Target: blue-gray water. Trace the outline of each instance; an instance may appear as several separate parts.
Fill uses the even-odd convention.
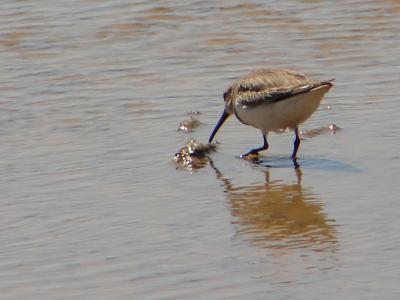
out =
[[[399,1],[147,1],[25,1],[3,0],[0,13],[0,244],[0,299],[398,299],[400,271],[399,166],[400,10]],[[334,135],[327,133],[303,140],[299,154],[300,169],[295,170],[288,157],[292,149],[293,134],[270,135],[270,149],[259,166],[240,159],[238,155],[261,143],[261,133],[231,118],[218,134],[219,150],[211,155],[212,163],[193,171],[181,170],[172,160],[174,154],[190,137],[205,142],[223,109],[222,93],[230,81],[257,67],[292,68],[321,79],[336,78],[335,85],[327,95],[315,115],[302,126],[304,130],[335,124],[343,128]],[[198,117],[202,124],[189,134],[175,130],[191,110],[202,112]]]

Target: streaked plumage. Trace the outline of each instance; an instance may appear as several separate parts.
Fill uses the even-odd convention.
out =
[[[298,125],[302,123],[310,117],[318,107],[323,96],[332,86],[331,81],[316,81],[311,79],[300,73],[289,70],[277,70],[261,69],[253,72],[233,82],[224,94],[225,109],[209,140],[210,143],[218,130],[229,116],[233,113],[244,124],[252,126],[261,130],[263,135],[264,143],[262,147],[253,149],[241,157],[257,153],[268,148],[267,135],[270,131],[276,132],[280,132],[286,129],[291,129],[295,131],[296,136],[292,158],[296,157],[297,152],[300,142],[298,134]]]

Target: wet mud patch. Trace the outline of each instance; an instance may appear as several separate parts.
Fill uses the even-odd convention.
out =
[[[177,166],[177,169],[182,169],[191,171],[197,169],[201,168],[207,165],[210,161],[208,155],[211,153],[216,151],[218,143],[217,142],[209,143],[202,143],[193,138],[188,140],[185,145],[178,150],[174,155],[173,159]],[[188,117],[181,121],[178,126],[177,131],[186,132],[191,132],[202,123],[198,120],[197,116],[202,114],[198,111],[190,111],[187,113]]]
[[[327,126],[324,126],[299,132],[301,138],[312,138],[322,134],[328,133],[335,134],[339,131],[343,129],[334,124],[331,124]]]
[[[181,169],[192,170],[201,168],[207,165],[210,160],[208,154],[216,151],[218,143],[202,143],[192,139],[187,142],[187,144],[180,149],[174,156],[174,160],[178,167],[176,168]]]

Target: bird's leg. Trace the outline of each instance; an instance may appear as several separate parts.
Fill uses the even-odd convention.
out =
[[[294,131],[295,133],[295,137],[293,153],[292,152],[291,158],[295,160],[296,159],[296,155],[299,147],[300,145],[300,141],[298,127],[295,127]]]
[[[297,161],[297,158],[296,157],[292,159],[294,165],[294,169],[296,170],[297,173],[297,170],[300,170],[300,166]]]
[[[267,150],[269,146],[267,140],[266,135],[267,134],[263,133],[263,146],[262,146],[258,148],[253,149],[248,152],[239,156],[242,158],[245,158],[250,155],[258,155],[258,152],[265,150]]]

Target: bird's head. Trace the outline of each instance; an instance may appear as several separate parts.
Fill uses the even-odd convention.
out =
[[[225,105],[225,110],[229,115],[233,114],[234,111],[233,94],[234,93],[232,88],[231,86],[228,90],[223,93],[223,97]]]

